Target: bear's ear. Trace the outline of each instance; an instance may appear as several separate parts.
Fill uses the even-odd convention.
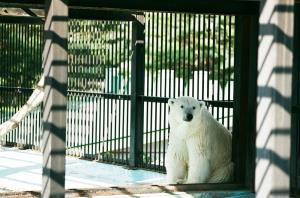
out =
[[[200,108],[204,108],[202,107],[206,108],[206,105],[204,101],[199,101]]]
[[[170,106],[174,104],[176,99],[172,98],[171,97],[168,101],[168,105]]]

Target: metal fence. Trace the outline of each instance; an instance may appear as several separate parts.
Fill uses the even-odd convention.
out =
[[[71,20],[69,24],[69,80],[67,128],[67,144],[68,154],[87,158],[96,159],[101,161],[128,164],[130,130],[129,126],[130,114],[130,59],[132,51],[131,34],[131,30],[132,26],[131,22],[101,21]]]
[[[39,78],[41,72],[42,56],[43,28],[40,24],[32,23],[13,24],[7,23],[0,23],[0,83],[0,122],[2,123],[11,117],[18,109],[21,106],[25,103],[32,92],[32,88]],[[41,118],[40,111],[36,110],[21,123],[19,128],[10,133],[6,136],[5,141],[10,144],[24,145],[28,144],[38,146],[40,139],[40,134]]]
[[[214,116],[217,119],[228,128],[231,129],[233,112],[232,106],[233,96],[233,82],[234,78],[233,74],[234,38],[234,16],[164,13],[146,13],[146,59],[144,103],[144,130],[143,167],[159,170],[164,170],[164,157],[166,150],[169,130],[168,125],[168,115],[166,98],[188,95],[207,102],[210,111]]]
[[[145,90],[143,95],[137,96],[143,101],[144,115],[140,119],[143,123],[143,144],[141,160],[137,166],[164,172],[164,156],[167,146],[169,129],[168,124],[167,98],[188,95],[207,102],[210,112],[223,124],[231,130],[233,111],[233,86],[234,78],[233,74],[234,56],[234,16],[147,12],[145,16],[145,60],[144,81],[139,83],[144,84]],[[128,165],[130,154],[130,138],[131,102],[131,73],[133,46],[132,30],[134,22],[124,21],[69,20],[69,63],[67,119],[67,132],[66,136],[67,154],[84,158],[95,159],[104,162]],[[0,81],[0,122],[6,121],[24,103],[32,91],[32,87],[37,80],[41,71],[42,25],[24,24],[6,24],[1,24],[0,47],[7,50],[1,50],[0,62],[1,66]],[[5,140],[7,144],[18,144],[28,147],[40,148],[41,120],[40,108],[36,108],[21,124],[20,127],[7,135]],[[24,27],[24,32],[20,33],[20,27]],[[20,71],[22,67],[30,69]]]

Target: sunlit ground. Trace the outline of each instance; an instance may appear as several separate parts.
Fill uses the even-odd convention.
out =
[[[103,188],[104,187],[129,186],[136,186],[141,185],[141,189],[150,184],[155,184],[162,185],[166,184],[166,178],[165,174],[142,170],[130,170],[120,166],[106,164],[90,161],[83,160],[71,157],[66,157],[66,189],[74,189],[78,190]],[[0,147],[0,193],[11,193],[25,191],[41,191],[42,175],[42,155],[40,152],[31,150],[20,150],[13,148]],[[100,198],[107,197],[116,198],[139,197],[143,198],[156,197],[171,197],[190,198],[194,197],[207,198],[254,198],[254,194],[247,192],[241,192],[237,191],[233,192],[226,191],[222,192],[170,192],[166,191],[159,193],[129,194],[125,192],[121,195],[114,195],[92,196]]]
[[[81,189],[105,187],[146,184],[165,184],[166,179],[164,174],[142,170],[129,170],[121,166],[112,165],[99,163],[97,162],[83,160],[71,157],[66,157],[66,189]],[[42,182],[42,155],[39,151],[25,150],[19,150],[15,148],[0,147],[0,192],[25,191],[40,191]]]

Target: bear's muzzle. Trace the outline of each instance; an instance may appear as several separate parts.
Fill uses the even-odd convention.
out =
[[[184,121],[189,122],[193,119],[193,115],[189,113],[185,114],[185,116],[183,118]]]

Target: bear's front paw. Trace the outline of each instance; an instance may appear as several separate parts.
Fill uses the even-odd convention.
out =
[[[181,184],[185,183],[185,180],[183,179],[177,179],[176,182],[176,184]]]
[[[207,182],[205,180],[198,177],[194,177],[192,178],[188,178],[186,182],[184,183],[188,184],[203,183]]]

